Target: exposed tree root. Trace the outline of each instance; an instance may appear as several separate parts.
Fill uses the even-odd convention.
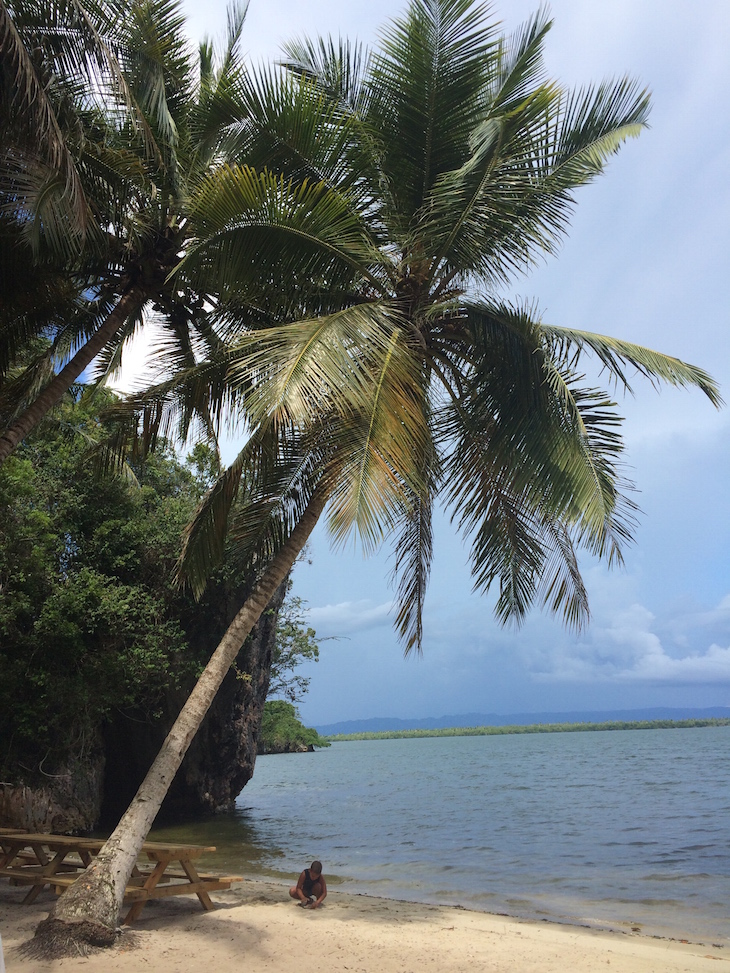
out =
[[[103,924],[90,921],[68,921],[52,918],[47,918],[39,923],[36,929],[34,938],[18,947],[18,952],[25,957],[48,960],[66,957],[86,956],[106,950],[118,943],[121,936],[121,930],[111,929]],[[125,933],[123,939],[125,948],[135,945],[133,934]]]

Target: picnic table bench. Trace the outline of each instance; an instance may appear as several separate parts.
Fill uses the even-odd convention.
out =
[[[12,829],[0,829],[0,876],[7,877],[14,884],[31,886],[23,902],[32,903],[46,886],[53,887],[58,894],[74,882],[100,852],[106,840],[83,838],[61,835],[28,833]],[[132,905],[123,921],[126,925],[138,918],[148,900],[177,895],[195,894],[206,911],[214,908],[208,892],[229,888],[232,882],[240,880],[237,876],[221,876],[198,873],[194,862],[205,853],[216,851],[215,847],[191,845],[174,845],[158,842],[144,842],[140,856],[146,856],[146,862],[137,861],[126,888],[124,902]]]

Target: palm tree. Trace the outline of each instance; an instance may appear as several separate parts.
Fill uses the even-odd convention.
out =
[[[83,283],[72,265],[87,235],[91,212],[77,151],[84,132],[84,105],[80,92],[105,91],[117,102],[128,94],[112,45],[102,42],[93,25],[104,21],[104,6],[91,1],[88,11],[79,5],[60,3],[42,8],[36,4],[8,4],[0,0],[0,195],[2,202],[0,221],[0,403],[1,426],[16,411],[23,408],[54,375],[51,356],[38,354],[39,336],[63,333],[65,323],[78,317],[83,305]]]
[[[118,366],[123,345],[145,320],[155,322],[162,341],[190,363],[216,340],[208,321],[210,302],[206,288],[194,291],[169,279],[187,238],[194,230],[185,207],[201,178],[219,162],[222,135],[243,117],[240,90],[244,72],[239,49],[246,4],[230,7],[228,37],[220,52],[204,41],[196,58],[190,50],[177,0],[89,0],[85,4],[54,0],[50,7],[27,0],[0,0],[0,99],[3,145],[0,167],[0,269],[18,266],[18,246],[24,250],[26,272],[15,289],[19,294],[0,306],[0,383],[1,462],[93,361],[102,377]],[[38,334],[50,339],[50,345],[10,382],[8,378],[20,354]],[[28,288],[28,270],[47,286]]]
[[[35,220],[25,220],[24,235],[37,237],[41,217],[57,246],[64,247],[60,232],[62,218],[68,238],[83,237],[88,221],[88,202],[75,150],[82,130],[80,92],[96,90],[110,96],[128,94],[110,39],[116,31],[105,0],[90,0],[85,4],[53,3],[42,8],[38,5],[0,1],[0,128],[3,167],[30,176],[34,169],[38,188],[45,192],[46,201],[35,208]]]
[[[206,232],[187,252],[179,273],[193,283],[203,278],[222,292],[232,284],[253,303],[279,310],[273,325],[249,329],[227,350],[228,381],[252,430],[303,423],[322,441],[322,426],[351,459],[330,499],[330,526],[339,541],[357,524],[364,543],[376,546],[393,527],[400,608],[397,625],[408,649],[421,646],[421,611],[430,560],[430,518],[438,494],[471,541],[474,582],[482,591],[499,580],[498,617],[520,619],[536,598],[577,626],[588,617],[588,605],[574,552],[581,546],[614,562],[631,534],[634,506],[620,474],[620,419],[608,393],[585,386],[578,367],[586,352],[595,356],[611,381],[631,392],[631,373],[677,385],[697,385],[718,405],[718,390],[704,371],[630,342],[546,323],[527,305],[497,299],[496,289],[557,248],[567,227],[576,188],[591,182],[627,138],[638,136],[648,116],[648,94],[628,79],[570,93],[544,78],[541,50],[551,24],[542,11],[507,41],[487,24],[488,10],[470,0],[412,0],[406,16],[389,27],[381,50],[369,57],[346,44],[301,42],[288,47],[289,80],[260,79],[250,115],[267,120],[266,133],[246,128],[237,146],[248,162],[277,156],[280,173],[233,165],[205,182],[191,207]],[[186,569],[192,584],[201,584],[220,539],[194,529],[189,540]],[[224,479],[229,488],[212,493],[204,516],[224,526],[236,476],[255,472],[243,453]],[[176,403],[190,377],[160,388],[152,401]]]
[[[397,627],[407,650],[421,648],[423,603],[431,559],[431,516],[439,496],[470,541],[475,586],[483,591],[498,581],[497,616],[518,621],[536,600],[574,625],[585,623],[589,607],[576,556],[579,547],[615,562],[631,535],[634,507],[620,473],[620,420],[607,393],[584,385],[578,362],[590,352],[617,384],[629,388],[630,369],[655,381],[698,386],[718,405],[717,387],[703,371],[630,342],[546,324],[528,306],[497,300],[496,289],[556,247],[566,228],[576,188],[591,181],[626,138],[640,133],[648,112],[647,95],[627,79],[572,94],[543,78],[541,50],[550,22],[540,13],[508,40],[487,23],[487,10],[467,0],[412,0],[404,17],[389,26],[379,51],[369,56],[342,42],[301,43],[288,49],[288,73],[268,72],[250,82],[248,121],[229,132],[228,153],[239,152],[248,164],[222,166],[199,183],[188,212],[199,236],[190,242],[176,273],[193,289],[206,283],[228,309],[216,319],[227,340],[214,356],[130,401],[126,411],[141,416],[144,437],[190,422],[196,402],[217,400],[235,409],[248,435],[243,450],[209,493],[188,533],[179,575],[200,590],[228,535],[258,579],[253,592],[213,656],[157,759],[96,864],[60,900],[41,934],[51,936],[84,922],[102,939],[113,934],[127,876],[185,750],[246,635],[325,510],[334,539],[341,541],[356,527],[366,548],[392,537],[396,553]]]

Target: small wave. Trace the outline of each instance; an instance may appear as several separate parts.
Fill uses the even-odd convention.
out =
[[[661,873],[653,873],[640,877],[639,881],[667,882],[672,883],[693,882],[709,880],[713,877],[708,873],[685,873],[672,875],[668,875]]]

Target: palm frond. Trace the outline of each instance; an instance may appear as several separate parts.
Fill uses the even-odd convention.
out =
[[[28,335],[26,329],[30,323],[23,314],[18,318],[8,314],[0,330],[0,345],[6,357],[6,368],[14,374],[6,374],[4,382],[0,383],[0,413],[5,423],[11,422],[32,405],[41,393],[106,320],[114,305],[114,300],[88,300],[79,282],[66,282],[72,284],[63,295],[65,299],[51,305],[36,305],[32,310],[39,315],[35,320],[35,336],[40,339],[40,346],[34,354],[28,344],[17,345],[13,353],[13,343],[18,341],[17,327],[22,328],[21,334]]]
[[[21,228],[16,221],[0,216],[0,384],[5,380],[11,368],[15,368],[31,354],[37,339],[50,339],[53,332],[63,321],[74,314],[83,289],[83,283],[69,275],[65,267],[54,262],[34,263],[32,250]]]
[[[510,38],[501,42],[499,56],[496,60],[496,70],[490,85],[489,99],[491,115],[507,113],[517,110],[527,101],[531,100],[536,90],[540,90],[546,82],[543,52],[544,41],[553,24],[546,6],[542,6],[538,11],[516,30]]]
[[[468,250],[483,250],[487,241],[484,236],[485,229],[494,241],[509,235],[515,215],[515,202],[524,203],[524,184],[520,195],[518,182],[521,151],[515,152],[515,135],[530,131],[536,120],[544,118],[557,94],[555,86],[544,83],[542,44],[552,24],[542,9],[515,34],[510,45],[501,42],[489,83],[472,124],[467,151],[454,169],[440,171],[428,199],[424,219],[433,253],[429,275],[433,277],[442,261],[448,254],[455,266],[469,271],[476,254]],[[458,256],[451,251],[459,236],[467,238],[461,241]],[[488,228],[484,223],[486,205],[490,209]],[[486,254],[482,253],[479,259],[486,266]],[[527,178],[533,176],[528,165]]]
[[[240,124],[247,115],[245,100],[247,70],[241,52],[243,29],[248,9],[248,0],[235,0],[227,8],[227,32],[221,49],[210,41],[201,43],[199,59],[200,73],[199,92],[197,102],[191,109],[189,122],[192,141],[196,144],[196,151],[204,165],[209,164],[222,150],[220,145],[233,126]]]
[[[336,188],[339,193],[347,189],[352,199],[362,180],[360,169],[361,151],[353,159],[353,152],[357,147],[363,130],[358,117],[322,86],[318,78],[294,74],[273,67],[249,72],[245,87],[246,113],[238,126],[233,126],[222,146],[229,155],[245,159],[253,168],[275,170],[298,183],[306,180]]]
[[[617,430],[621,420],[605,393],[579,386],[580,378],[562,361],[550,357],[538,323],[522,308],[468,306],[469,327],[474,339],[476,360],[460,394],[446,403],[440,416],[441,440],[447,453],[445,472],[447,501],[464,533],[473,537],[472,560],[477,587],[486,588],[499,577],[501,592],[497,610],[501,618],[521,617],[540,592],[546,604],[564,608],[567,622],[576,626],[585,615],[585,597],[571,550],[576,543],[611,561],[620,559],[622,547],[631,540],[635,508],[619,466],[623,445]]]
[[[13,18],[11,10],[4,0],[0,0],[0,85],[3,124],[0,132],[7,147],[13,127],[29,148],[33,136],[48,166],[58,170],[69,205],[69,213],[72,217],[72,224],[77,234],[84,234],[88,216],[85,195],[66,136],[62,130],[52,92],[32,56]]]
[[[370,268],[380,262],[380,254],[370,239],[363,219],[347,198],[324,185],[305,182],[299,185],[269,172],[258,173],[247,167],[225,167],[203,182],[191,205],[191,215],[198,231],[198,239],[180,263],[179,273],[202,291],[215,287],[225,300],[239,289],[250,295],[283,294],[313,294],[348,284],[354,276],[369,283],[377,292],[384,286]]]
[[[369,52],[360,44],[341,38],[336,41],[331,37],[314,40],[306,38],[285,43],[283,66],[292,74],[305,76],[315,81],[334,103],[347,108],[348,114],[362,115],[367,99],[366,78],[369,66]]]
[[[543,604],[551,613],[556,614],[561,611],[568,627],[574,630],[580,630],[590,619],[588,595],[579,567],[575,547],[569,531],[563,523],[548,520],[544,525],[544,536],[553,538],[552,553],[548,553],[543,566],[542,575],[537,594],[542,597]]]
[[[530,608],[538,601],[553,614],[561,613],[565,624],[573,630],[580,630],[590,618],[587,592],[579,568],[573,541],[565,524],[547,516],[541,510],[529,515],[520,497],[492,489],[492,503],[476,534],[471,555],[476,589],[486,592],[496,580],[499,585],[499,594],[495,606],[495,615],[501,623],[521,624]]]
[[[252,578],[264,569],[286,541],[323,480],[323,454],[292,430],[286,431],[269,426],[255,430],[233,463],[221,476],[203,500],[185,533],[183,550],[176,569],[177,582],[190,586],[196,596],[200,596],[211,573],[221,560],[226,542],[230,545],[233,563]]]
[[[423,639],[423,614],[433,554],[432,498],[435,490],[424,489],[420,496],[413,496],[401,514],[400,527],[393,541],[394,565],[390,581],[396,588],[396,630],[404,646],[406,656],[413,650],[421,655]],[[433,471],[429,472],[433,481]]]
[[[401,334],[393,330],[388,345],[381,354],[369,356],[370,384],[365,386],[366,402],[352,418],[343,417],[332,432],[338,439],[339,468],[337,482],[331,492],[328,525],[335,544],[343,545],[355,528],[366,553],[378,548],[386,534],[408,507],[411,498],[422,494],[425,488],[422,478],[424,471],[417,460],[428,452],[429,437],[424,400],[425,391],[418,358],[403,347]]]
[[[192,88],[192,62],[179,0],[160,0],[154,3],[144,3],[133,6],[125,25],[128,56],[127,74],[133,94],[147,120],[170,176],[175,185],[180,129]]]
[[[280,551],[317,491],[327,494],[327,468],[329,456],[326,442],[316,436],[301,436],[298,430],[275,430],[279,450],[259,450],[253,463],[246,470],[246,488],[233,510],[229,532],[229,540],[232,562],[240,570],[250,576],[257,576]],[[274,427],[270,426],[267,431],[270,436],[274,436]]]
[[[397,339],[400,319],[396,309],[386,303],[350,307],[331,315],[260,330],[241,337],[235,346],[229,378],[235,387],[247,389],[246,410],[254,424],[269,416],[280,416],[284,421],[318,423],[323,415],[333,414],[345,418],[366,414],[370,408],[373,385],[372,370],[374,362],[380,366],[386,359],[401,371],[401,384],[406,385],[402,375],[406,367]]]
[[[534,517],[526,513],[520,499],[501,492],[491,483],[488,488],[490,501],[472,546],[471,556],[475,590],[488,591],[495,580],[499,581],[499,594],[494,610],[497,618],[503,625],[510,621],[519,625],[534,602],[546,554]]]
[[[550,344],[553,356],[567,362],[571,368],[576,366],[582,353],[589,352],[595,356],[608,373],[612,381],[618,382],[629,392],[633,391],[627,372],[627,366],[632,367],[639,375],[648,379],[654,384],[661,381],[680,387],[697,386],[717,408],[723,403],[717,384],[706,371],[672,357],[624,340],[584,331],[541,323],[541,330]]]
[[[428,224],[429,240],[435,254],[431,263],[431,275],[450,276],[455,268],[493,286],[508,279],[548,253],[554,253],[565,233],[574,204],[574,191],[602,172],[606,162],[628,137],[636,136],[646,124],[649,98],[636,82],[624,79],[568,95],[555,85],[544,83],[536,86],[516,104],[501,104],[501,91],[495,91],[495,100],[474,132],[470,153],[458,168],[442,174],[429,201],[435,219]],[[533,24],[532,40],[537,47],[548,25]]]
[[[579,628],[588,620],[588,599],[577,562],[571,531],[580,534],[574,519],[575,511],[564,508],[556,514],[543,504],[540,494],[515,473],[514,467],[506,466],[502,457],[491,453],[489,435],[462,422],[460,440],[445,464],[446,501],[461,532],[472,541],[470,556],[475,591],[487,592],[495,582],[500,586],[494,612],[499,621],[520,623],[538,598],[552,612],[561,612],[568,626]],[[547,473],[540,469],[541,484],[548,485]],[[518,464],[524,458],[521,453],[514,460]]]
[[[57,0],[42,6],[26,0],[4,0],[0,7],[0,91],[3,125],[1,135],[7,159],[18,170],[28,168],[27,179],[45,170],[54,171],[61,188],[54,204],[57,209],[65,207],[68,235],[79,247],[89,227],[94,227],[93,203],[79,167],[79,155],[101,121],[100,106],[115,129],[128,126],[131,132],[145,128],[144,120],[133,98],[125,73],[123,35],[130,7],[115,0]],[[40,180],[50,185],[48,173]]]
[[[136,449],[143,454],[154,448],[159,439],[183,443],[198,435],[207,440],[216,439],[223,431],[239,433],[243,422],[239,405],[228,379],[230,357],[227,351],[223,350],[183,372],[175,374],[169,379],[126,398],[114,406],[112,413],[117,420],[128,424]]]
[[[550,169],[541,176],[541,183],[567,189],[583,184],[602,172],[607,159],[618,151],[622,143],[628,138],[638,136],[647,125],[650,106],[648,90],[633,79],[623,78],[613,82],[607,81],[595,87],[589,86],[575,91],[562,98],[558,106],[557,122],[549,136],[546,131],[545,149]]]
[[[622,420],[615,413],[613,405],[600,390],[578,387],[576,378],[571,383],[571,397],[580,416],[581,442],[586,468],[593,470],[597,486],[601,494],[601,501],[588,508],[589,516],[582,510],[578,510],[573,522],[577,524],[576,541],[598,557],[605,558],[609,566],[623,563],[623,549],[633,541],[636,525],[637,504],[630,498],[635,488],[622,469],[623,441],[618,431]],[[602,510],[604,518],[603,523],[598,522]]]
[[[480,111],[498,47],[498,39],[488,21],[489,10],[486,6],[466,0],[413,0],[405,16],[392,22],[383,30],[381,49],[372,56],[371,93],[367,118],[379,134],[382,150],[381,163],[395,209],[389,213],[391,230],[401,234],[426,202],[427,196],[439,175],[460,165]]]
[[[174,574],[177,581],[190,587],[196,598],[201,597],[211,573],[222,561],[230,513],[240,489],[242,475],[253,444],[239,453],[235,460],[222,474],[201,502],[184,535],[182,551]]]

